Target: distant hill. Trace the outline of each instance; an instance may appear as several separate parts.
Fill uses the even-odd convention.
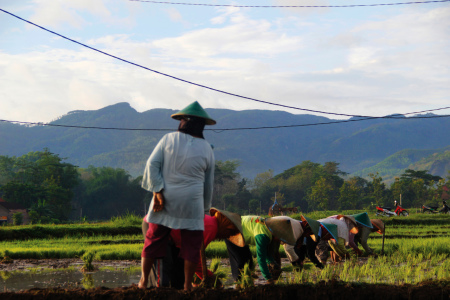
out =
[[[421,119],[413,117],[361,120],[354,118],[345,123],[310,126],[238,130],[221,130],[224,129],[305,125],[338,121],[323,117],[311,115],[296,115],[281,111],[253,110],[237,111],[222,109],[207,109],[208,113],[217,121],[217,126],[208,126],[204,136],[214,147],[217,160],[239,159],[240,165],[238,170],[243,177],[252,178],[257,174],[271,169],[278,174],[306,160],[321,163],[328,161],[338,162],[342,171],[352,173],[372,167],[400,151],[408,149],[418,150],[420,154],[412,154],[411,163],[437,152],[432,149],[441,149],[450,145],[450,136],[447,131],[450,126],[450,118]],[[115,130],[81,129],[73,127],[27,126],[0,122],[0,155],[19,156],[32,151],[40,151],[45,148],[66,158],[68,162],[82,167],[93,166],[107,166],[126,169],[134,176],[141,175],[147,158],[160,138],[169,131],[147,130]],[[154,109],[139,113],[127,103],[120,103],[93,111],[72,111],[51,123],[55,125],[65,125],[95,127],[140,129],[163,129],[176,130],[179,123],[169,117],[176,111],[168,109]],[[401,159],[397,162],[389,162],[401,170]],[[402,159],[408,159],[406,153]],[[430,163],[423,162],[424,167]]]
[[[393,182],[395,178],[403,174],[406,169],[421,170],[428,170],[431,174],[440,176],[444,178],[447,176],[450,169],[450,147],[446,147],[441,149],[434,149],[416,150],[408,149],[400,151],[390,156],[373,166],[353,173],[354,176],[367,177],[371,173],[378,173],[383,178],[385,182]]]
[[[444,178],[449,175],[450,167],[450,147],[447,147],[445,151],[440,153],[438,152],[431,155],[423,158],[419,161],[411,165],[410,168],[416,170],[428,170],[431,174],[440,176]]]

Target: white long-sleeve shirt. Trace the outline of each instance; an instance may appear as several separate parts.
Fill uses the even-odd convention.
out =
[[[340,237],[344,239],[346,244],[349,242],[349,231],[348,227],[346,223],[343,219],[336,219],[333,215],[332,217],[328,217],[323,219],[317,220],[320,222],[328,223],[332,224],[337,225],[338,235],[338,237]]]
[[[206,140],[179,132],[173,132],[165,135],[159,142],[148,159],[144,172],[142,187],[151,192],[158,192],[162,190],[165,199],[164,208],[161,212],[153,212],[154,201],[151,202],[147,218],[147,222],[159,224],[175,229],[204,230],[203,218],[205,213],[211,206],[214,176],[215,159],[211,145]]]

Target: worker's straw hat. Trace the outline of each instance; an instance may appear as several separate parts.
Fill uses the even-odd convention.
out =
[[[320,223],[331,235],[337,242],[338,239],[338,232],[337,225],[324,222],[320,222]],[[321,235],[324,236],[324,234]]]
[[[189,116],[202,118],[206,121],[205,125],[215,125],[216,121],[211,118],[208,114],[197,101],[195,101],[180,111],[170,116],[174,119],[179,120],[186,116],[189,117]]]
[[[243,230],[241,221],[241,217],[240,215],[236,213],[223,210],[220,210],[216,208],[211,208],[210,211],[210,215],[213,216],[218,212],[231,221],[232,224],[238,229],[239,233],[233,236],[231,236],[227,239],[234,244],[240,247],[244,247],[245,245],[245,241],[243,235]]]
[[[314,235],[315,239],[315,241],[318,241],[319,239],[319,235],[320,222],[317,221],[313,219],[307,217],[303,215],[302,214],[301,219],[302,221],[307,223],[311,229]]]
[[[373,226],[377,233],[382,234],[383,234],[385,230],[385,226],[383,221],[380,219],[372,219],[370,220]]]
[[[373,228],[371,221],[367,213],[368,212],[363,212],[365,213],[361,213],[350,215],[349,216],[353,217],[357,223],[370,228]]]
[[[355,218],[351,215],[345,215],[339,214],[341,215],[337,215],[337,219],[340,219],[345,218],[343,219],[349,221],[355,226],[357,226],[357,222]],[[348,222],[347,223],[348,225]]]
[[[272,235],[276,237],[285,243],[291,245],[295,245],[297,241],[301,236],[303,232],[303,230],[299,220],[294,219],[290,217],[284,216],[278,216],[265,219],[265,224],[272,234]]]

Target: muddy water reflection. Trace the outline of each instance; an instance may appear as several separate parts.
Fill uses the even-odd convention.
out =
[[[0,275],[0,291],[16,291],[34,288],[40,288],[59,287],[64,288],[83,287],[87,289],[101,286],[111,288],[125,286],[129,286],[134,283],[136,284],[139,282],[140,274],[139,270],[130,271],[110,270],[101,270],[88,274],[84,274],[77,270],[59,270],[54,272],[37,273],[31,272],[18,272],[10,273],[6,271],[2,271]]]

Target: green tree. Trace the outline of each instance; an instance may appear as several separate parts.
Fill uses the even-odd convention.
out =
[[[414,196],[410,204],[410,206],[414,206],[418,207],[422,205],[422,203],[424,203],[428,197],[428,189],[425,183],[425,180],[421,178],[417,179],[413,179],[411,182],[410,186]]]
[[[256,175],[254,179],[250,184],[250,188],[252,192],[258,196],[260,196],[255,193],[258,193],[267,182],[273,178],[273,175],[274,171],[270,169],[267,171],[263,172]]]
[[[29,215],[30,223],[31,224],[35,224],[39,223],[40,218],[39,214],[35,211],[34,210],[30,210],[28,214]]]
[[[332,183],[325,177],[321,177],[315,184],[312,188],[311,193],[309,197],[310,202],[310,206],[312,209],[329,210],[333,210],[337,208],[330,206],[331,200],[331,196],[334,187]]]
[[[82,180],[85,188],[83,192],[83,197],[81,202],[76,205],[82,210],[82,214],[90,219],[110,219],[111,217],[121,215],[130,212],[138,213],[140,212],[144,213],[144,200],[147,192],[140,187],[140,180],[133,180],[127,171],[119,168],[103,167],[96,168],[90,165],[87,170],[91,175],[85,176],[86,180]]]
[[[260,201],[256,199],[251,199],[249,202],[249,206],[250,214],[254,214],[259,215],[263,214],[261,212],[260,205]]]
[[[275,192],[283,193],[285,203],[289,203],[289,206],[299,207],[303,211],[310,211],[319,207],[315,201],[319,192],[316,185],[321,185],[325,184],[328,188],[326,197],[327,199],[327,209],[338,207],[339,189],[344,181],[340,176],[346,174],[339,170],[339,164],[335,162],[327,162],[323,165],[309,161],[303,161],[302,163],[285,171],[284,172],[266,180],[261,185],[253,184],[252,194],[254,198],[259,199],[263,207],[266,212],[273,203],[270,199],[274,196]],[[254,183],[258,181],[255,178]]]
[[[430,194],[431,192],[431,199],[429,199],[423,204],[432,205],[435,203],[440,202],[445,199],[444,198],[446,194],[445,188],[446,186],[446,181],[445,179],[441,179],[435,186],[435,187],[431,189]]]
[[[422,179],[424,183],[425,184],[429,186],[432,185],[442,179],[442,177],[429,174],[427,170],[418,170],[418,171],[410,169],[408,169],[404,171],[404,172],[401,176],[401,178],[405,180]]]
[[[6,156],[0,156],[0,186],[4,185],[10,181],[14,178],[14,168],[15,158]]]
[[[369,183],[371,195],[374,203],[376,203],[376,205],[383,206],[386,199],[385,197],[386,195],[386,186],[383,182],[383,180],[381,176],[379,176],[378,172],[374,174],[370,172],[369,177],[373,180]]]
[[[37,214],[37,219],[36,221],[32,223],[36,223],[43,217],[53,218],[55,217],[53,212],[50,206],[46,200],[42,199],[38,199],[38,201],[31,206],[30,211],[31,212],[33,212]]]
[[[285,195],[283,193],[279,192],[275,192],[274,196],[272,197],[271,198],[271,202],[274,203],[275,203],[275,199],[276,200],[278,204],[283,205],[285,204]]]
[[[2,157],[0,165],[0,174],[2,174],[3,185],[1,189],[4,199],[10,202],[20,203],[29,208],[40,199],[48,201],[56,217],[63,220],[68,218],[71,208],[71,202],[73,195],[73,189],[78,183],[78,173],[76,167],[71,164],[62,162],[64,159],[46,149],[43,151],[30,152],[18,158]]]
[[[13,220],[13,224],[16,225],[21,225],[23,222],[23,214],[20,212],[14,212],[12,216]]]
[[[357,205],[360,198],[360,191],[354,183],[345,181],[339,190],[340,194],[340,196],[338,200],[339,205],[339,209],[344,210],[355,209]]]
[[[236,195],[239,189],[238,183],[241,179],[239,174],[236,170],[239,165],[238,161],[234,160],[224,161],[216,161],[215,170],[214,181],[213,196],[212,205],[218,207],[226,207],[231,204],[235,204],[232,198],[230,203],[224,202],[230,200],[228,196],[224,198],[224,195]]]
[[[399,200],[401,196],[402,206],[409,207],[416,206],[420,206],[423,204],[428,204],[434,196],[440,184],[441,177],[428,174],[428,171],[424,170],[417,171],[409,169],[407,169],[400,177],[395,179],[395,182],[391,185],[391,189],[394,199]]]

